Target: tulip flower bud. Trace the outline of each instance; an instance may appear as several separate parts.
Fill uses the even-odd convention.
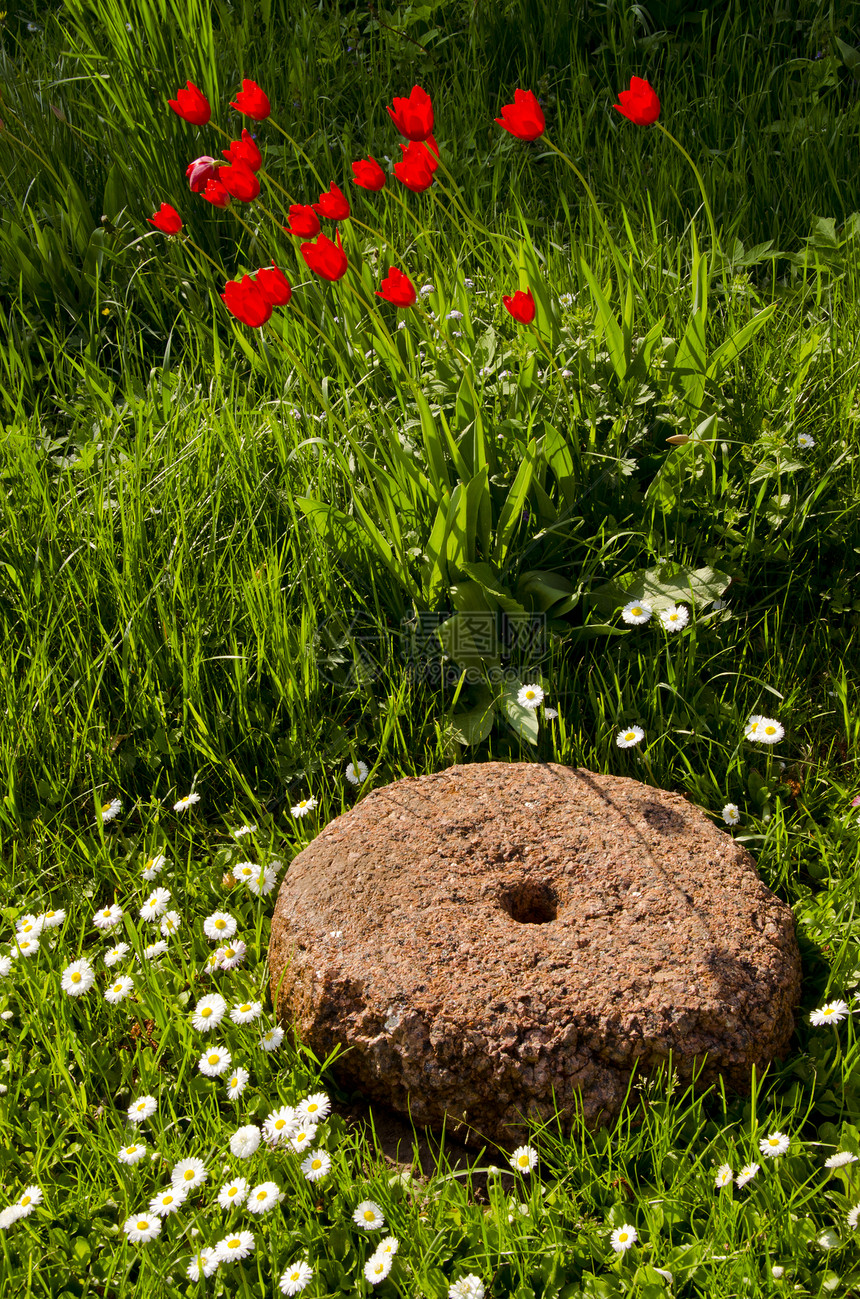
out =
[[[503,304],[513,318],[520,323],[527,324],[531,323],[535,316],[536,307],[530,288],[525,291],[518,291],[511,297],[503,297]]]

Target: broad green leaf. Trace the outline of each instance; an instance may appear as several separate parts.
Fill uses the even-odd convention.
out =
[[[454,729],[454,738],[460,743],[466,745],[475,745],[480,743],[490,735],[495,719],[495,710],[493,705],[492,696],[467,711],[454,713],[451,718]]]
[[[492,599],[496,606],[509,613],[526,613],[527,609],[512,594],[507,586],[498,578],[490,564],[485,562],[464,565],[464,569],[467,573]]]
[[[502,690],[501,701],[503,711],[506,718],[514,730],[521,738],[534,745],[538,742],[539,727],[536,709],[526,708],[517,703],[517,697],[523,683],[516,679],[506,683]]]
[[[657,613],[677,603],[707,604],[720,597],[731,581],[730,575],[708,567],[692,570],[666,564],[619,577],[593,590],[589,597],[590,603],[602,614],[612,614],[634,599],[647,603]]]
[[[483,679],[484,666],[494,667],[499,665],[499,644],[498,629],[495,614],[467,611],[456,613],[439,626],[439,638],[444,650],[458,667],[469,672],[471,681],[475,682]]]
[[[752,339],[772,317],[780,305],[774,302],[759,312],[740,329],[722,344],[711,356],[707,371],[707,379],[717,378],[723,368],[737,358]]]
[[[521,513],[534,475],[538,451],[538,442],[533,437],[529,442],[524,456],[501,513],[496,533],[496,543],[492,559],[500,568],[503,564],[509,544],[520,521]]]

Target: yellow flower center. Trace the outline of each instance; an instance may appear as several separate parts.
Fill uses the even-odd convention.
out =
[[[286,1125],[286,1121],[283,1119],[278,1119],[275,1123],[274,1127],[278,1130],[282,1129]]]
[[[251,1010],[250,1004],[246,1003],[239,1006],[239,1008],[241,1013],[246,1013]]]
[[[111,803],[107,802],[102,805],[102,811],[104,812],[109,811],[111,807]]]
[[[264,1201],[267,1197],[267,1192],[263,1191],[259,1191],[256,1197],[259,1201]]]
[[[194,1170],[190,1169],[186,1169],[183,1175],[184,1180],[188,1181],[193,1180],[194,1176]]]
[[[237,1194],[238,1188],[234,1187],[230,1187],[228,1193],[229,1196],[234,1196]]]
[[[149,1222],[146,1220],[140,1220],[137,1224],[137,1229],[141,1231],[147,1230],[149,1226]]]
[[[367,1221],[372,1221],[376,1218],[373,1212],[374,1211],[366,1210],[364,1214],[364,1219]]]
[[[314,1159],[311,1166],[313,1170],[318,1170],[322,1165],[322,1161],[319,1159]]]
[[[22,1206],[26,1206],[30,1204],[32,1197],[28,1195],[24,1195],[20,1202]]]
[[[229,1248],[234,1249],[238,1248],[241,1243],[240,1239],[235,1238],[227,1242]]]
[[[215,927],[218,929],[224,929],[226,926],[226,922],[222,919],[218,919],[215,923]]]
[[[209,1016],[212,1012],[212,1008],[208,1006],[204,1007],[201,1013],[204,1018]]]
[[[208,1063],[213,1066],[218,1063],[220,1058],[218,1054],[210,1054],[208,1058]]]
[[[72,975],[72,979],[70,980],[74,983],[77,983],[81,981],[81,976],[80,972],[75,971]]]
[[[126,1148],[126,1153],[130,1155],[135,1153],[138,1148],[134,1145]]]

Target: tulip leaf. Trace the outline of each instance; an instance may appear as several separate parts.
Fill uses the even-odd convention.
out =
[[[538,741],[539,728],[537,710],[532,708],[527,708],[517,702],[517,697],[523,683],[517,679],[505,683],[502,691],[501,700],[502,708],[507,721],[518,736],[534,746]]]

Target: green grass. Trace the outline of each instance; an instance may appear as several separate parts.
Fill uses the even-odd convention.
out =
[[[359,1201],[377,1201],[400,1248],[379,1293],[445,1299],[456,1280],[474,1274],[493,1297],[847,1295],[859,1283],[860,1257],[847,1214],[860,1200],[860,1163],[824,1168],[836,1149],[860,1155],[860,1097],[853,1021],[814,1029],[809,1011],[860,990],[857,647],[860,472],[856,5],[714,6],[695,14],[668,0],[649,10],[515,1],[353,10],[333,3],[71,0],[53,12],[9,12],[0,25],[0,618],[0,832],[4,957],[22,916],[63,909],[66,919],[0,979],[0,1208],[37,1184],[45,1202],[0,1233],[2,1295],[189,1295],[188,1259],[237,1221],[255,1233],[255,1252],[204,1283],[216,1293],[272,1294],[283,1269],[305,1255],[316,1269],[309,1295],[371,1290],[362,1273],[378,1237],[351,1222]],[[368,1132],[348,1127],[332,1065],[287,1040],[272,1054],[259,1045],[260,1023],[272,1024],[266,957],[273,893],[258,898],[229,873],[242,862],[288,862],[367,789],[466,760],[556,761],[629,776],[684,793],[719,822],[727,801],[742,811],[735,835],[795,915],[805,970],[792,1054],[755,1081],[752,1097],[680,1087],[671,1072],[633,1081],[626,1113],[607,1130],[534,1131],[538,1168],[525,1177],[490,1147],[471,1169],[443,1144],[428,1177],[394,1172]],[[361,192],[347,184],[351,159],[400,157],[385,105],[418,82],[433,93],[443,168],[427,195]],[[283,1146],[240,1161],[228,1151],[232,1131],[322,1088],[336,1101],[317,1143],[333,1160],[329,1175],[311,1184]],[[347,277],[333,286],[314,279],[281,229],[288,201],[312,202],[333,178],[350,194]],[[260,202],[220,211],[189,193],[183,173],[192,157],[219,153],[242,122],[255,132],[266,172]],[[190,1014],[209,990],[263,1005],[259,1024],[222,1023],[216,1038],[251,1076],[237,1100],[197,1068],[204,1041]],[[293,283],[293,299],[260,330],[238,324],[222,304],[224,283],[276,260]],[[122,1229],[188,1156],[204,1160],[209,1176],[151,1244],[127,1244]],[[467,639],[470,615],[546,616],[543,653],[481,651]],[[598,203],[552,149],[515,142],[492,122],[520,85],[543,100],[549,138],[583,174]],[[611,109],[631,75],[647,76],[662,98],[661,122],[690,155],[703,181],[660,129],[636,127]],[[235,915],[247,957],[235,971],[208,974],[203,918],[222,908]],[[284,1205],[261,1218],[220,1210],[216,1191],[232,1176],[279,1185]],[[138,912],[155,884],[167,886],[181,925],[157,964],[142,953],[160,935]],[[680,633],[620,621],[622,604],[647,592],[656,610],[684,597],[691,619]],[[414,671],[414,628],[440,613],[448,677]],[[436,291],[399,314],[373,295],[391,263]],[[121,1166],[128,1105],[146,1093],[159,1103],[141,1130],[153,1159]],[[166,107],[188,78],[210,97],[213,122],[196,129]],[[227,108],[245,76],[267,89],[273,118],[256,124]],[[539,303],[534,330],[515,324],[500,299],[529,283]],[[62,971],[81,956],[92,960],[97,986],[78,999],[61,991]],[[743,739],[751,713],[779,718],[786,738],[772,750]],[[541,682],[558,720],[515,706],[520,682]],[[146,222],[164,201],[181,211],[183,235],[169,240]],[[718,1168],[763,1165],[746,1187],[715,1188]],[[125,911],[118,929],[102,936],[91,919],[116,900]],[[758,1141],[777,1130],[791,1137],[786,1155],[763,1158]],[[113,1006],[101,994],[128,970],[135,992]],[[638,1243],[616,1254],[610,1233],[631,1224]],[[141,879],[144,862],[162,853],[168,862],[156,882]],[[101,950],[120,938],[131,950],[109,970]],[[642,745],[622,751],[614,735],[637,723]],[[343,774],[359,758],[371,772],[357,791]],[[184,813],[172,807],[193,789],[201,800]],[[304,818],[289,809],[310,796],[318,805]]]

